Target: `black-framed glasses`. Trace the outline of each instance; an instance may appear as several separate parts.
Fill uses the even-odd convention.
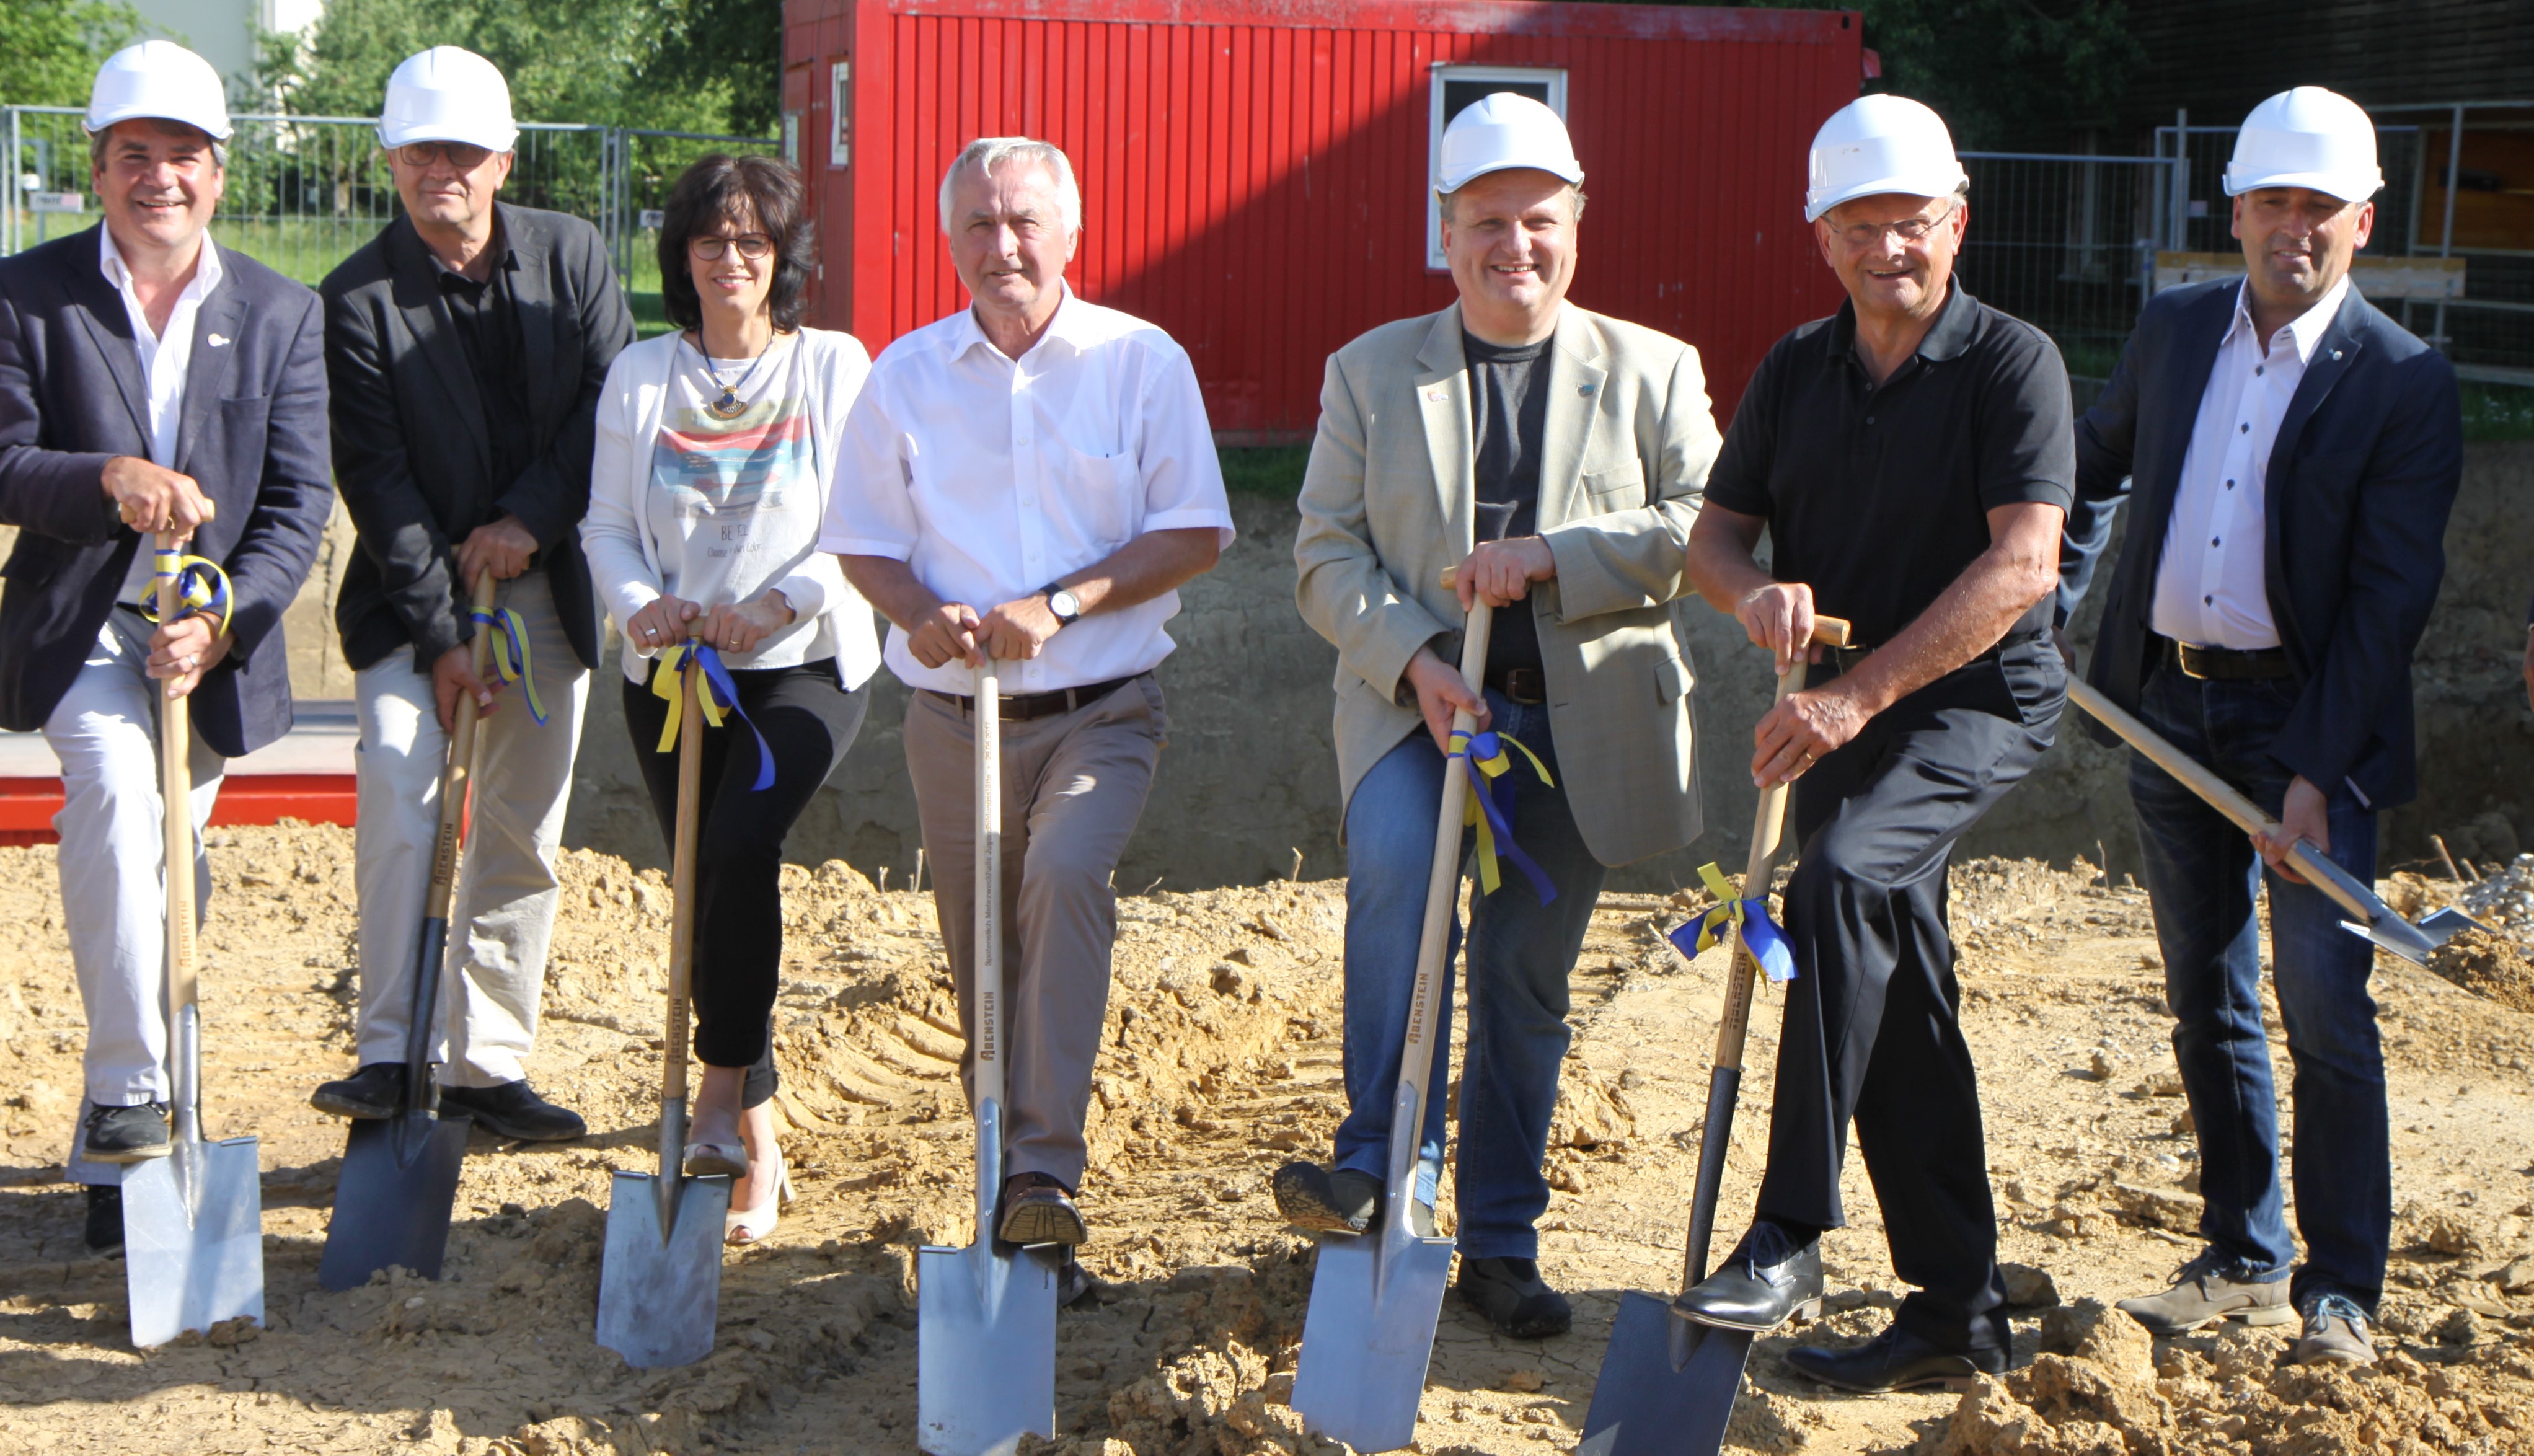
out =
[[[1887,232],[1897,235],[1902,243],[1917,243],[1953,216],[1959,204],[1949,204],[1945,211],[1933,217],[1913,216],[1891,222],[1856,223],[1838,228],[1839,235],[1851,249],[1864,249],[1878,245]]]
[[[396,158],[406,166],[419,169],[445,160],[458,171],[470,171],[483,163],[492,154],[492,150],[478,145],[444,141],[415,142],[392,150]]]
[[[761,234],[747,234],[735,238],[716,235],[697,235],[689,240],[689,249],[695,258],[705,261],[718,261],[734,246],[743,260],[761,261],[773,251],[773,240]]]

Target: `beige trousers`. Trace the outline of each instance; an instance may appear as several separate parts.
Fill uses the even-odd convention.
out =
[[[1082,1132],[1106,1009],[1116,930],[1116,891],[1109,880],[1144,806],[1167,726],[1160,690],[1148,674],[1070,713],[1001,724],[1004,926],[1002,976],[1006,1008],[1005,1174],[1043,1173],[1078,1189],[1087,1157]],[[921,690],[912,696],[903,736],[943,940],[957,991],[964,1035],[974,1046],[975,735],[963,709]],[[973,1106],[972,1061],[963,1054],[962,1079]]]

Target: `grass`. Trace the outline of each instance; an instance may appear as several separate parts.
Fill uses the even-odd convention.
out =
[[[1309,455],[1308,446],[1225,448],[1218,451],[1227,489],[1229,493],[1291,500],[1298,495]]]

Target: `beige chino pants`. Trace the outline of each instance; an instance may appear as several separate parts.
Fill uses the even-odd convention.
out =
[[[1106,1010],[1116,931],[1116,891],[1109,880],[1145,805],[1167,724],[1160,688],[1148,674],[1070,713],[1001,724],[1004,926],[1002,973],[1006,1008],[1005,1175],[1040,1172],[1078,1189],[1086,1161],[1083,1128]],[[963,1034],[974,1047],[975,744],[971,720],[960,707],[920,690],[912,696],[903,734],[941,931],[958,997]],[[972,1059],[963,1051],[961,1077],[973,1108]]]

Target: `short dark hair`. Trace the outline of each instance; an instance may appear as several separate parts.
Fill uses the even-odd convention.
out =
[[[767,302],[774,327],[788,333],[798,328],[807,310],[806,287],[816,267],[814,226],[799,172],[783,160],[769,156],[711,153],[696,160],[675,181],[664,207],[658,244],[663,308],[670,320],[684,331],[701,329],[701,304],[690,272],[690,240],[719,220],[753,214],[755,227],[772,241],[774,265]]]

